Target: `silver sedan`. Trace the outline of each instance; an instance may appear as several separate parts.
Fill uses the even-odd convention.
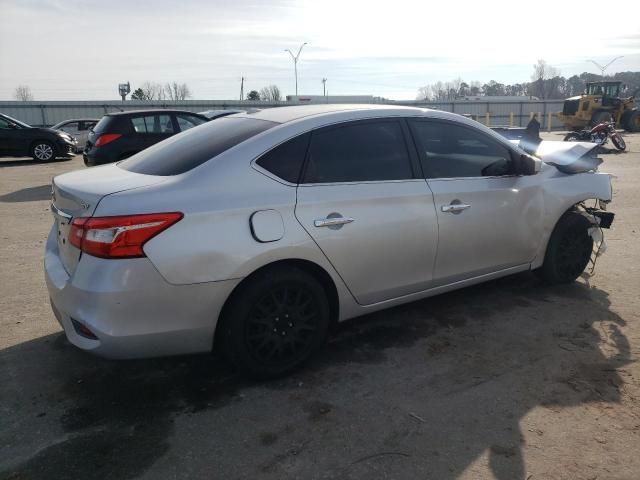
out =
[[[72,345],[113,359],[184,354],[222,349],[240,369],[257,377],[281,375],[300,365],[321,346],[333,324],[353,317],[518,272],[534,270],[548,282],[572,282],[584,271],[600,238],[593,233],[610,224],[613,215],[602,210],[612,197],[609,175],[597,172],[597,161],[582,144],[546,145],[543,162],[476,122],[445,112],[390,106],[317,105],[276,108],[220,118],[170,138],[120,163],[58,175],[52,185],[54,223],[45,248],[46,279],[53,309]],[[600,202],[587,207],[586,200]]]

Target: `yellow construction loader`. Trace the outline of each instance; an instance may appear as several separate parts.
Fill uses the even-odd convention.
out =
[[[618,128],[623,128],[630,132],[640,132],[640,112],[636,106],[634,95],[628,97],[620,98],[620,92],[623,82],[615,81],[602,81],[598,82],[587,82],[586,87],[586,92],[582,95],[569,98],[564,101],[562,113],[558,113],[559,119],[571,130],[577,130],[603,122],[614,122]]]

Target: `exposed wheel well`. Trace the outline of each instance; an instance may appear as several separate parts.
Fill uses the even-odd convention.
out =
[[[227,308],[234,296],[258,274],[271,269],[280,268],[294,267],[304,271],[316,279],[322,286],[329,300],[330,314],[330,328],[337,326],[339,315],[339,299],[337,289],[333,280],[324,268],[311,261],[299,259],[288,259],[274,262],[263,266],[256,270],[246,277],[236,286],[227,299],[221,310],[214,334],[213,343],[214,351],[220,351],[219,343],[222,339],[220,332],[223,331]]]

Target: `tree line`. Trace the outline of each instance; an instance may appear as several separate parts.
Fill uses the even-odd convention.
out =
[[[534,67],[530,82],[505,84],[492,80],[484,84],[477,81],[466,82],[461,77],[444,83],[440,81],[419,88],[416,99],[426,101],[449,101],[471,96],[526,96],[535,97],[542,100],[549,99],[562,99],[582,94],[585,90],[587,82],[606,80],[620,81],[627,87],[621,92],[621,96],[631,96],[640,89],[640,72],[619,72],[611,76],[602,77],[601,75],[586,72],[566,78],[560,74],[559,70],[549,65],[543,60],[539,60]]]

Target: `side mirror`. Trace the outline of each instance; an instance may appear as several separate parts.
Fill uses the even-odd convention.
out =
[[[18,129],[17,125],[11,123],[9,124],[8,125],[9,129],[15,130]]]

